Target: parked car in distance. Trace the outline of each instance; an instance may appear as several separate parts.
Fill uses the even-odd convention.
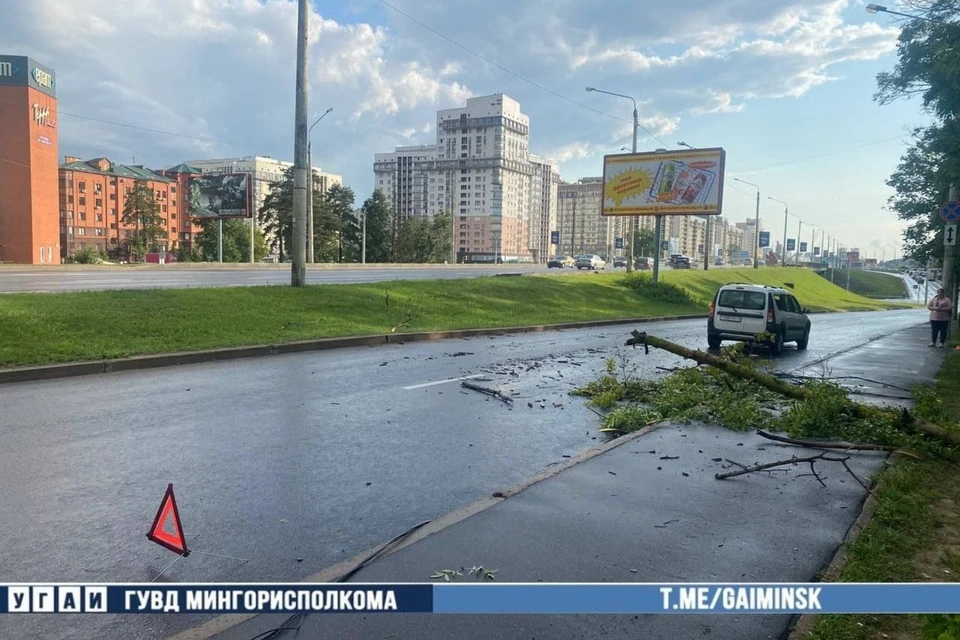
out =
[[[799,351],[807,348],[812,323],[808,319],[809,309],[802,307],[793,294],[782,288],[751,284],[726,284],[719,289],[710,306],[707,327],[707,339],[710,348],[719,348],[724,340],[755,342],[762,333],[771,334],[771,349],[775,355],[781,353],[786,342],[795,342]]]
[[[674,269],[691,269],[691,262],[690,258],[682,255],[670,255],[669,265]]]
[[[626,268],[627,264],[627,258],[623,257],[615,257],[613,264],[614,268]]]
[[[550,259],[547,264],[548,268],[573,268],[575,265],[575,261],[573,257],[563,255],[565,256],[556,256]]]
[[[583,255],[577,256],[575,264],[577,269],[589,269],[591,270],[604,269],[606,265],[605,260],[594,254],[587,254]]]
[[[716,258],[714,262],[714,265],[717,266],[723,266],[724,264],[724,260],[721,258]]]
[[[651,270],[653,263],[653,258],[649,257],[639,257],[635,259],[635,269],[640,270]]]

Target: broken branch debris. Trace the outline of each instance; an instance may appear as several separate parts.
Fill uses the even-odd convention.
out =
[[[467,381],[462,381],[461,386],[469,389],[495,397],[509,405],[513,405],[513,399],[503,394],[497,390],[477,385]]]

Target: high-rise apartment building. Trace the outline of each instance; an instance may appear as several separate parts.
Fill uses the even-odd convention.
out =
[[[753,261],[755,255],[761,258],[764,254],[765,249],[757,247],[758,243],[758,227],[756,219],[752,218],[740,223],[736,223],[736,227],[743,232],[741,250],[747,252],[748,260]],[[759,226],[762,231],[762,219]]]
[[[529,154],[529,118],[521,112],[518,102],[502,94],[469,98],[465,107],[438,111],[435,145],[398,147],[394,152],[376,154],[374,161],[374,185],[381,189],[396,213],[402,217],[432,215],[450,211],[454,225],[454,244],[458,262],[488,262],[498,258],[506,261],[545,262],[549,256],[549,231],[554,214],[555,192],[558,175],[554,165]]]
[[[56,78],[53,70],[27,57],[0,55],[0,177],[0,262],[35,264],[60,264],[61,250],[58,220],[58,140]]]

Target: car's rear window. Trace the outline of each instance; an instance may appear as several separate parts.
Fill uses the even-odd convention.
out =
[[[765,302],[766,294],[762,292],[730,289],[721,291],[718,301],[718,306],[722,307],[733,308],[740,310],[749,310],[760,311],[765,308]]]

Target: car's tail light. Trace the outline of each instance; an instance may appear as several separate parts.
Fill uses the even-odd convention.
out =
[[[714,302],[711,302],[709,309],[709,318],[714,318],[715,312],[715,308],[716,306]]]

